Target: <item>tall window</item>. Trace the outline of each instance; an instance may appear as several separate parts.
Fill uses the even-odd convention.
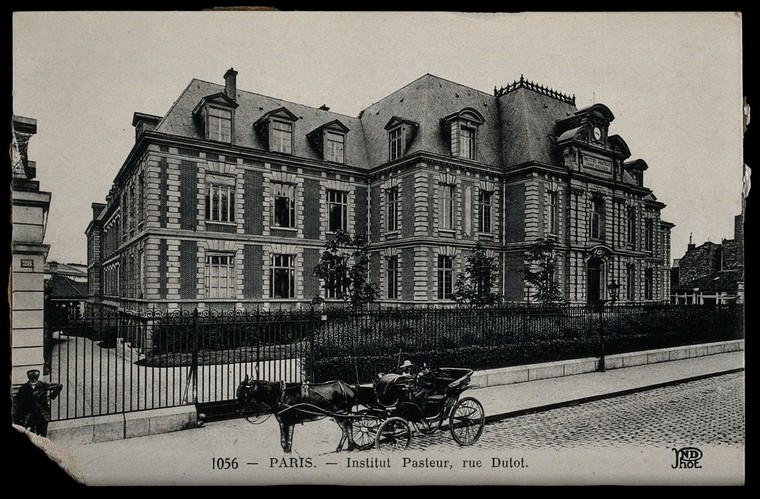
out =
[[[632,205],[627,208],[627,242],[630,244],[634,244],[636,239],[636,216],[635,209]]]
[[[438,255],[438,267],[437,271],[438,277],[438,299],[450,299],[453,292],[453,257],[450,256]]]
[[[653,300],[653,290],[654,286],[653,269],[648,267],[645,271],[645,300]]]
[[[654,239],[654,226],[653,219],[650,218],[645,220],[645,251],[653,251]]]
[[[399,202],[399,196],[398,187],[390,187],[386,192],[387,222],[386,227],[388,231],[394,231],[398,230]]]
[[[128,264],[127,287],[126,296],[132,298],[136,297],[136,289],[137,285],[136,272],[136,261],[134,253],[131,253],[129,256]]]
[[[145,253],[142,249],[138,253],[138,280],[138,298],[144,298],[145,296]]]
[[[339,230],[346,231],[347,227],[348,201],[348,193],[342,191],[328,190],[327,195],[329,218],[329,231],[334,232]]]
[[[292,125],[293,124],[281,121],[273,120],[272,125],[272,144],[270,149],[276,152],[280,152],[288,154],[292,153]]]
[[[145,191],[144,172],[140,172],[138,179],[138,194],[139,198],[138,205],[138,224],[143,223],[145,218]]]
[[[136,216],[135,215],[136,206],[135,197],[135,188],[133,184],[129,187],[129,215],[128,213],[129,221],[129,227],[130,231],[134,229]]]
[[[273,191],[274,195],[273,206],[273,225],[276,227],[283,227],[290,228],[295,227],[295,185],[291,184],[273,183]]]
[[[628,301],[634,301],[635,299],[636,276],[635,273],[635,265],[631,263],[626,265],[626,297]]]
[[[398,271],[399,267],[398,262],[398,256],[390,256],[387,260],[387,299],[398,299]]]
[[[441,184],[441,193],[439,199],[439,220],[440,228],[447,229],[453,229],[454,225],[454,212],[455,190],[455,185]]]
[[[346,283],[342,281],[341,277],[337,275],[333,275],[333,277],[329,278],[325,284],[326,298],[339,298],[344,295],[347,291]],[[343,259],[344,268],[346,268],[348,258]]]
[[[208,128],[208,139],[227,143],[231,142],[232,118],[232,111],[213,107],[209,107]]]
[[[558,195],[558,191],[548,191],[548,225],[549,233],[557,236],[559,227]]]
[[[604,236],[602,235],[603,215],[603,200],[599,198],[592,199],[590,218],[590,239],[600,239]]]
[[[121,196],[122,215],[123,219],[121,226],[121,233],[122,239],[126,239],[128,234],[129,214],[129,197],[127,192],[123,192]]]
[[[344,163],[344,135],[332,132],[326,132],[326,139],[325,160],[340,163]]]
[[[206,297],[211,298],[235,298],[234,255],[229,254],[225,255],[219,254],[206,255],[205,278]]]
[[[404,146],[403,141],[403,129],[400,127],[389,132],[389,160],[392,161],[401,157],[402,157],[403,153]]]
[[[459,137],[460,142],[459,146],[460,156],[472,160],[476,159],[476,128],[463,125],[461,125]]]
[[[478,203],[479,207],[478,218],[478,230],[482,233],[491,233],[492,201],[493,193],[489,191],[480,190],[478,196]]]
[[[292,255],[286,255],[276,254],[272,256],[272,261],[270,273],[270,297],[278,299],[291,298],[295,298],[295,257]]]
[[[207,184],[205,200],[205,212],[206,220],[218,222],[235,222],[235,190],[233,185],[220,183],[212,181]]]

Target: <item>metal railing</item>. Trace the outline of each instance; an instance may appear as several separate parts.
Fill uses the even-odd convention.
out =
[[[359,315],[340,310],[328,311],[329,319],[314,337],[312,365],[314,380],[345,379],[354,382],[368,382],[378,373],[396,369],[401,361],[408,358],[418,364],[485,369],[587,357],[598,357],[611,354],[741,338],[743,334],[743,308],[735,305],[693,306],[654,303],[640,304],[609,304],[603,305],[503,305],[481,309],[428,307],[374,309]]]
[[[64,385],[60,396],[52,402],[51,415],[54,420],[68,419],[193,404],[205,404],[234,399],[237,387],[246,375],[268,380],[299,381],[310,378],[310,365],[305,364],[314,329],[319,326],[319,315],[311,311],[223,311],[179,311],[167,313],[156,311],[138,314],[104,308],[81,317],[50,323],[48,327],[51,347],[51,381]]]
[[[371,381],[378,373],[394,370],[404,358],[428,365],[485,369],[699,343],[743,338],[743,307],[736,305],[607,304],[603,306],[567,305],[550,306],[505,305],[481,309],[428,307],[391,308],[374,306],[359,313],[348,309],[191,311],[132,313],[101,306],[81,317],[61,317],[48,323],[46,343],[50,349],[51,380],[65,387],[52,405],[52,419],[58,420],[194,404],[212,404],[235,399],[235,390],[246,375],[261,379],[291,382],[342,379],[353,383]]]

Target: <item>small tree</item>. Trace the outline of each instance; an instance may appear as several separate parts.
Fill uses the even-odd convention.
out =
[[[376,300],[378,293],[377,286],[368,280],[369,262],[368,242],[366,236],[360,235],[353,237],[347,232],[338,230],[334,237],[326,242],[325,249],[321,254],[320,261],[314,268],[313,274],[324,281],[323,289],[349,304],[352,309],[356,310]],[[321,298],[316,296],[314,302],[321,302]]]
[[[547,304],[556,304],[564,301],[561,291],[555,278],[557,265],[556,242],[550,238],[537,239],[525,254],[524,279],[527,283],[531,284],[535,291],[532,296],[535,300]]]
[[[463,271],[457,272],[457,281],[452,296],[458,303],[474,307],[482,307],[495,304],[501,299],[500,294],[495,291],[498,287],[497,277],[498,273],[498,266],[493,257],[489,257],[482,245],[478,242],[473,252],[468,256]]]

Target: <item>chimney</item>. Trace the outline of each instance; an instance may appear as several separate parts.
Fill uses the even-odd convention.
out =
[[[689,242],[687,246],[687,252],[690,251],[694,250],[696,246],[695,245],[693,242],[693,233],[690,233]]]
[[[323,104],[323,105],[319,107],[319,109],[324,111],[328,111],[331,109],[325,104]]]
[[[225,84],[225,93],[228,97],[234,101],[236,101],[236,76],[238,73],[232,67],[224,74]]]

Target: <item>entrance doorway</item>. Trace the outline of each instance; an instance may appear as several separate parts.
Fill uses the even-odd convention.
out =
[[[602,285],[603,281],[603,260],[596,258],[590,258],[587,263],[587,299],[589,304],[597,304],[603,297]]]

